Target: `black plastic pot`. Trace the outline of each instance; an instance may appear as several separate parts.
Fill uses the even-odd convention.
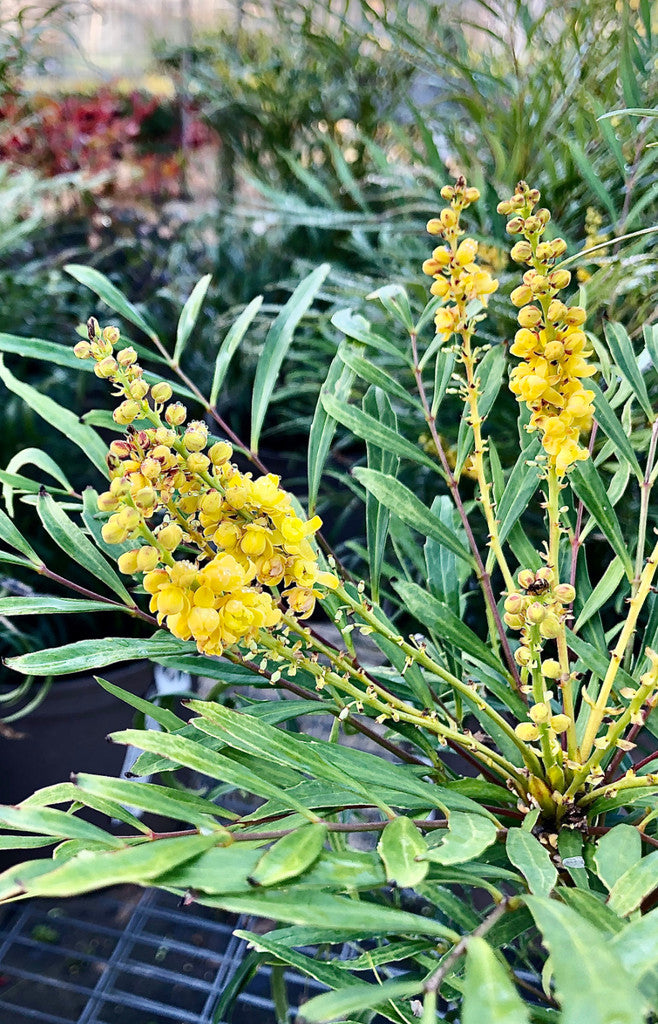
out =
[[[18,723],[17,730],[24,734],[22,739],[0,741],[0,803],[16,804],[39,788],[69,780],[71,772],[84,772],[116,776],[120,775],[127,748],[105,742],[108,733],[130,727],[134,714],[133,709],[104,690],[93,677],[81,676],[57,678],[42,705]],[[139,662],[106,673],[108,680],[136,695],[145,696],[153,680],[152,666],[147,662]]]

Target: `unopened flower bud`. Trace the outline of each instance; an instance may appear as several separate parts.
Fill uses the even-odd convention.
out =
[[[556,600],[563,604],[570,604],[575,600],[576,594],[575,588],[571,584],[563,583],[554,587],[553,594]]]
[[[568,715],[562,714],[558,714],[551,717],[550,722],[550,726],[555,733],[563,733],[568,729],[571,721]]]
[[[517,576],[517,580],[520,587],[527,590],[535,581],[535,575],[530,569],[524,569],[519,572]]]
[[[169,405],[165,411],[165,419],[170,426],[180,426],[185,422],[187,415],[187,408],[181,403],[177,402]]]
[[[73,349],[74,355],[78,358],[83,359],[87,359],[91,357],[91,346],[88,341],[82,340],[75,345]]]
[[[120,330],[115,326],[108,326],[103,329],[102,334],[103,339],[112,346],[116,345],[120,339]]]
[[[510,299],[513,305],[517,307],[522,307],[532,300],[532,291],[527,285],[521,285],[513,290],[510,296]]]
[[[159,404],[169,401],[173,394],[171,386],[169,383],[163,381],[155,384],[151,387],[151,394],[154,401]]]
[[[522,217],[515,217],[508,221],[506,227],[506,231],[512,235],[521,233],[524,228],[525,222]]]
[[[585,309],[579,306],[574,306],[567,308],[564,317],[565,322],[570,326],[580,326],[585,323],[587,316]]]
[[[515,732],[519,739],[525,742],[532,742],[538,739],[539,735],[538,728],[532,723],[526,722],[524,723],[519,723],[515,728]]]
[[[116,544],[121,543],[127,539],[127,531],[117,520],[117,516],[112,516],[108,522],[104,524],[101,530],[101,534],[104,541],[109,544]]]
[[[130,481],[127,477],[121,476],[123,477],[117,477],[112,480],[110,486],[110,492],[119,499],[123,498],[130,494],[131,486]]]
[[[149,393],[149,386],[144,380],[139,379],[134,381],[129,385],[128,390],[131,398],[142,401]]]
[[[532,249],[530,243],[526,241],[518,241],[512,248],[510,254],[512,259],[516,262],[522,263],[526,262],[532,258]]]
[[[542,321],[542,312],[537,306],[529,305],[521,309],[518,314],[517,318],[520,325],[525,328],[530,328],[539,325]]]
[[[230,460],[233,454],[233,448],[227,441],[219,441],[212,445],[208,452],[208,454],[214,466],[221,466]]]
[[[537,724],[542,724],[547,722],[551,716],[549,707],[546,703],[540,702],[529,709],[528,713],[532,720]]]
[[[157,535],[158,542],[168,551],[173,551],[181,544],[183,537],[183,532],[180,526],[175,523],[171,523],[159,531]]]
[[[101,336],[100,328],[98,322],[94,317],[90,317],[87,322],[87,332],[89,340],[93,341],[97,339]]]
[[[449,185],[444,185],[440,191],[440,195],[444,200],[449,201],[453,199],[455,195],[455,190],[453,186]]]
[[[549,275],[548,280],[551,286],[552,287],[559,290],[566,288],[569,284],[571,280],[571,274],[567,269],[553,270]]]
[[[539,232],[542,226],[540,221],[533,215],[526,218],[524,225],[526,234],[535,234]]]
[[[148,573],[153,571],[157,565],[160,559],[160,554],[157,548],[150,546],[144,546],[138,550],[137,559],[137,567],[140,572]]]
[[[207,429],[204,424],[195,423],[188,426],[183,437],[183,442],[189,452],[198,452],[203,450],[207,443],[207,438],[208,434]]]
[[[510,200],[505,200],[500,202],[497,206],[497,211],[500,215],[507,216],[512,210],[512,206]]]
[[[137,401],[133,400],[126,400],[119,405],[113,412],[113,418],[116,423],[120,425],[127,425],[133,422],[140,414],[142,410],[141,404]]]
[[[188,471],[192,473],[202,473],[207,471],[210,465],[210,460],[207,456],[200,452],[193,452],[188,457],[186,462]]]
[[[524,618],[520,615],[511,614],[506,612],[503,617],[504,622],[512,629],[519,630],[523,628],[525,624]]]
[[[441,235],[443,230],[441,222],[438,218],[433,218],[428,221],[426,228],[427,232],[432,235]]]
[[[565,240],[561,238],[556,238],[550,243],[553,257],[558,257],[562,255],[566,252],[567,248],[567,244]]]
[[[554,680],[559,678],[561,674],[561,669],[559,663],[553,659],[546,659],[541,664],[542,675],[546,678]]]
[[[94,371],[95,375],[102,379],[108,379],[114,376],[118,369],[118,365],[115,359],[111,356],[107,356],[95,364]]]
[[[118,558],[117,563],[120,571],[127,575],[131,575],[138,571],[138,564],[137,560],[138,556],[138,550],[132,550],[122,553]]]
[[[121,366],[126,367],[132,366],[136,361],[138,357],[135,349],[131,347],[128,347],[121,350],[117,353],[117,360]]]
[[[504,607],[505,611],[513,615],[520,615],[524,611],[525,605],[525,599],[520,594],[514,593],[507,597],[504,603]]]
[[[471,204],[478,201],[480,197],[480,191],[476,187],[467,187],[464,191],[464,199],[467,204]]]
[[[535,601],[530,604],[525,613],[526,621],[534,625],[538,625],[543,622],[546,616],[546,611],[543,605],[539,602]]]
[[[157,501],[157,493],[152,487],[143,487],[134,496],[135,505],[140,509],[145,510],[153,508]]]
[[[528,647],[522,645],[517,648],[514,654],[514,659],[520,666],[524,667],[528,665],[532,658],[531,652]]]
[[[97,500],[97,506],[100,511],[109,512],[115,511],[119,503],[117,497],[110,491],[100,493]]]
[[[545,208],[541,208],[535,211],[534,215],[540,222],[544,226],[550,221],[551,217],[550,211]]]
[[[552,613],[548,613],[540,625],[540,630],[541,636],[547,639],[555,639],[560,633],[560,622],[556,615]]]
[[[139,511],[131,506],[126,506],[114,517],[121,527],[122,527],[129,532],[134,530],[139,525],[141,518]]]

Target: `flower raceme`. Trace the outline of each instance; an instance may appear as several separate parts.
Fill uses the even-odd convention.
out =
[[[99,510],[112,513],[102,529],[103,540],[111,544],[135,543],[117,559],[121,571],[130,575],[143,574],[144,589],[151,595],[150,608],[175,636],[185,640],[194,639],[200,652],[217,655],[231,645],[254,642],[260,629],[272,629],[282,622],[283,614],[274,595],[264,588],[282,588],[290,611],[299,618],[309,617],[324,588],[336,586],[335,576],[319,569],[311,539],[322,524],[317,515],[306,522],[295,513],[290,495],[279,486],[279,477],[269,474],[254,478],[230,462],[234,451],[226,440],[209,445],[208,429],[202,421],[188,421],[186,407],[173,401],[169,383],[147,384],[133,348],[114,350],[120,339],[115,326],[100,330],[93,317],[89,322],[89,339],[74,346],[78,358],[94,358],[96,375],[112,382],[122,400],[113,413],[116,423],[127,428],[124,437],[111,443],[107,458],[110,477],[110,489],[99,496]],[[140,429],[132,425],[138,418],[153,424]]]
[[[583,386],[582,380],[594,374],[596,369],[586,361],[591,354],[583,328],[586,318],[585,310],[578,306],[568,306],[558,298],[559,292],[570,284],[571,274],[565,269],[555,268],[555,262],[566,251],[566,243],[560,237],[548,242],[541,240],[551,216],[547,209],[535,209],[541,194],[520,181],[512,198],[499,204],[498,212],[510,217],[507,226],[508,233],[521,236],[511,250],[512,259],[529,267],[523,277],[523,284],[512,292],[511,300],[519,309],[518,320],[520,326],[510,352],[523,361],[512,370],[510,388],[520,402],[525,402],[531,414],[528,430],[540,432],[542,445],[548,457],[548,464],[561,478],[574,463],[588,458],[588,451],[579,444],[580,435],[592,426],[594,393]]]

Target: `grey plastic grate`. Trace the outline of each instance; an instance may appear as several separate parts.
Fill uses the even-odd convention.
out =
[[[235,928],[248,928],[251,919],[222,915],[200,906],[181,907],[176,897],[156,890],[123,891],[63,901],[36,900],[14,907],[0,929],[0,1024],[195,1024],[215,1024],[214,1011],[219,998],[245,954],[245,943],[232,935]],[[237,999],[232,1019],[240,1024],[275,1024],[267,967],[263,967]],[[323,989],[321,985],[288,971],[286,977],[291,1004],[300,1004]]]

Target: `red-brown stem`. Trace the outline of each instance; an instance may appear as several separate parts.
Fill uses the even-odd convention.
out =
[[[494,621],[513,682],[514,689],[519,693],[521,684],[517,666],[514,660],[496,602],[491,582],[491,578],[485,567],[458,489],[458,485],[450,467],[436,428],[435,418],[432,414],[422,379],[422,372],[418,364],[418,356],[417,337],[415,332],[410,333],[414,366],[413,371],[427,424],[442,465],[451,494],[459,515],[477,566],[477,574],[486,601]]]
[[[35,571],[46,578],[91,599],[107,604],[136,618],[142,619],[152,625],[157,626],[157,621],[154,617],[143,611],[136,605],[129,606],[102,595],[98,594],[67,579],[55,573],[42,564],[41,566],[35,566]]]

